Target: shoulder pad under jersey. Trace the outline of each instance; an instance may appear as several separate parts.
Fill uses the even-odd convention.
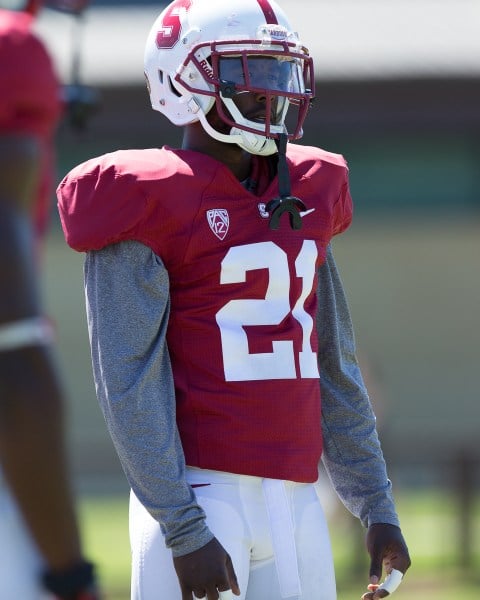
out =
[[[193,176],[188,164],[181,160],[176,153],[163,148],[164,149],[122,150],[91,159],[79,165],[66,175],[57,189],[58,204],[61,222],[67,243],[75,250],[80,251],[96,250],[121,240],[134,239],[141,241],[144,229],[143,224],[148,217],[151,208],[158,205],[158,199],[168,198],[179,194],[185,180],[191,181]]]

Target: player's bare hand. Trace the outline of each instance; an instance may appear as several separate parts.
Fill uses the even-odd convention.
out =
[[[366,545],[371,559],[370,568],[370,583],[367,587],[369,591],[362,596],[362,600],[379,600],[393,593],[400,583],[403,575],[410,566],[411,562],[407,546],[399,527],[388,524],[377,523],[370,526],[367,532]],[[386,575],[385,581],[380,583],[383,570]]]
[[[203,547],[191,553],[173,559],[176,572],[179,580],[182,593],[182,600],[192,600],[192,594],[197,598],[206,598],[206,600],[222,600],[227,598],[226,592],[230,590],[235,595],[241,595],[237,579],[230,556],[215,537]]]

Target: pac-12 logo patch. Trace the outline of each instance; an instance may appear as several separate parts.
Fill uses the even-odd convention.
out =
[[[212,209],[208,210],[206,214],[209,225],[214,234],[222,241],[226,236],[229,228],[229,215],[227,209]]]

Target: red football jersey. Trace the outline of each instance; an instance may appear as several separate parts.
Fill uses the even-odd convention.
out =
[[[163,260],[170,277],[171,311],[168,332],[168,342],[176,387],[177,419],[187,464],[209,469],[305,482],[316,481],[322,448],[319,380],[315,323],[317,269],[324,260],[330,239],[349,225],[352,211],[346,163],[341,156],[298,145],[289,145],[288,158],[293,194],[306,203],[301,230],[291,230],[287,215],[282,216],[279,230],[271,230],[265,204],[279,194],[277,177],[257,196],[246,190],[226,166],[198,152],[164,149],[121,151],[82,164],[66,177],[59,188],[59,208],[66,238],[71,247],[84,252],[123,240],[137,240],[149,246]]]
[[[0,134],[25,134],[37,137],[41,141],[43,166],[35,210],[35,219],[37,230],[43,231],[47,219],[54,177],[52,139],[61,111],[61,104],[59,83],[51,59],[43,44],[31,31],[32,17],[25,13],[0,9]]]

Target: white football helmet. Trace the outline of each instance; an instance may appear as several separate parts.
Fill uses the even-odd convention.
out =
[[[284,13],[273,0],[175,0],[164,9],[155,22],[148,36],[145,51],[145,75],[153,109],[163,113],[173,124],[181,126],[200,121],[207,134],[222,142],[235,143],[252,154],[269,155],[277,151],[275,140],[282,134],[288,134],[288,139],[299,139],[303,134],[302,126],[314,94],[313,62],[306,48],[302,45]],[[265,114],[255,116],[242,114],[234,102],[234,96],[247,92],[261,95],[265,105]],[[213,105],[227,128],[221,131],[214,128],[206,118]],[[298,113],[291,133],[286,130],[285,119],[289,105],[293,105]]]

